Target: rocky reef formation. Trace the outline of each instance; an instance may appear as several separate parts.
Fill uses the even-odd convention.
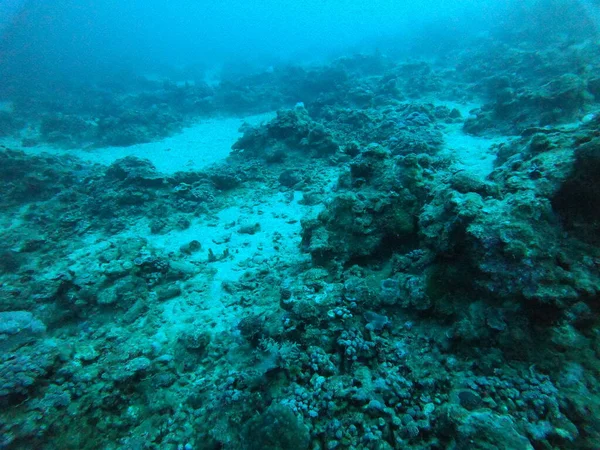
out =
[[[559,34],[542,42],[520,27],[518,37],[491,35],[467,48],[455,48],[446,63],[399,61],[381,55],[345,57],[320,67],[291,67],[225,80],[217,87],[127,82],[120,97],[107,92],[106,116],[89,107],[100,91],[90,87],[79,110],[69,101],[56,114],[35,116],[43,96],[0,118],[0,133],[20,133],[24,118],[39,125],[37,141],[67,146],[128,144],[167,135],[190,120],[220,111],[234,114],[279,108],[275,118],[258,126],[244,125],[228,159],[205,169],[163,174],[148,160],[125,156],[106,166],[89,164],[75,157],[32,153],[24,141],[21,149],[0,148],[0,423],[0,448],[157,449],[498,449],[592,449],[600,447],[600,233],[600,122],[597,79],[598,44],[589,41],[567,42]],[[484,103],[467,115],[473,101]]]

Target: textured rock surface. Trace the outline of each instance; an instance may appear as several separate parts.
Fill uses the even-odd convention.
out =
[[[348,56],[314,66],[283,65],[255,74],[231,76],[218,85],[122,80],[118,88],[66,87],[60,106],[50,90],[38,92],[0,117],[0,134],[16,137],[23,150],[0,149],[0,448],[81,449],[443,449],[600,449],[600,245],[599,45],[591,27],[578,27],[578,2],[554,17],[550,3],[507,20],[508,25],[456,44],[435,41],[436,62],[376,54]],[[273,111],[278,114],[261,124],[244,125],[228,159],[198,171],[187,165],[178,172],[163,174],[149,158],[117,157],[111,165],[90,164],[73,156],[40,155],[34,146],[49,143],[81,155],[84,144],[91,151],[112,151],[102,145],[128,145],[167,136],[193,120],[219,114]],[[206,149],[193,147],[192,159]]]

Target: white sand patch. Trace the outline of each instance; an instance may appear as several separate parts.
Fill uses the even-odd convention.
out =
[[[462,123],[449,125],[444,129],[445,148],[440,152],[440,156],[448,155],[454,158],[453,170],[465,170],[482,178],[487,177],[493,170],[497,151],[494,146],[499,144],[508,142],[509,138],[502,136],[492,138],[475,136],[464,133],[462,129]]]
[[[273,112],[244,118],[217,118],[204,120],[190,127],[186,128],[179,134],[154,142],[134,145],[129,147],[109,147],[95,149],[85,152],[82,158],[93,158],[94,162],[109,164],[120,158],[127,156],[133,156],[149,159],[156,167],[158,171],[165,173],[173,173],[179,171],[199,169],[224,159],[230,154],[231,147],[241,135],[239,128],[245,122],[255,125],[273,118]]]
[[[214,217],[193,219],[192,224],[188,229],[181,231],[174,230],[162,235],[151,235],[147,221],[143,220],[136,226],[123,233],[122,237],[144,238],[162,254],[180,254],[180,247],[195,239],[201,243],[203,249],[185,258],[186,262],[197,266],[198,274],[182,283],[183,295],[163,303],[164,310],[162,331],[168,336],[174,336],[185,323],[198,322],[211,323],[212,332],[230,331],[234,329],[241,318],[241,309],[228,306],[229,294],[223,290],[223,282],[236,282],[248,270],[257,268],[282,271],[285,267],[309,262],[311,258],[300,250],[301,228],[300,219],[310,212],[314,214],[319,207],[304,206],[297,201],[303,196],[297,191],[292,200],[283,193],[277,193],[264,198],[255,204],[229,207],[221,211]],[[251,227],[258,224],[253,235],[241,232],[243,227]],[[208,263],[209,248],[219,260]]]
[[[213,118],[204,120],[184,129],[179,134],[154,142],[133,145],[128,147],[103,147],[83,149],[61,149],[46,145],[39,145],[34,147],[22,148],[26,153],[33,154],[47,153],[60,155],[67,154],[76,156],[86,161],[108,165],[121,158],[128,156],[132,156],[149,159],[156,167],[158,171],[165,173],[173,173],[179,171],[199,169],[224,159],[229,155],[232,146],[241,135],[239,128],[245,122],[251,125],[258,125],[262,122],[267,122],[275,116],[274,112],[244,117]],[[20,141],[8,138],[3,139],[0,143],[14,149],[21,149]]]
[[[488,176],[493,170],[493,165],[496,158],[496,150],[492,147],[496,144],[508,142],[509,138],[502,136],[492,138],[475,136],[464,133],[463,128],[463,122],[460,123],[443,125],[442,131],[444,135],[445,145],[439,156],[451,156],[455,161],[451,171],[460,170],[466,170],[482,178]],[[445,106],[451,109],[458,109],[465,120],[470,115],[470,111],[477,109],[481,107],[481,103],[463,103],[437,99],[432,97],[428,100],[437,106]]]

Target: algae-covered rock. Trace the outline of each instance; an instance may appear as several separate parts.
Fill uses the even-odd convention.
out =
[[[534,448],[528,439],[517,431],[517,427],[514,421],[508,416],[497,415],[488,411],[474,412],[468,415],[459,425],[457,429],[458,433],[457,442],[459,446],[470,446],[477,449],[494,450],[506,449],[525,450],[532,450]]]
[[[266,411],[249,421],[244,428],[244,441],[243,448],[246,450],[256,450],[268,448],[273,449],[277,449],[304,450],[309,448],[310,436],[308,427],[304,424],[302,419],[296,416],[288,406],[280,404],[272,404]]]
[[[130,381],[139,376],[146,373],[152,366],[152,362],[146,357],[138,357],[130,360],[125,363],[122,367],[114,367],[112,374],[112,380],[119,382],[125,382]]]
[[[467,133],[476,134],[490,134],[497,130],[503,133],[519,134],[532,127],[543,127],[549,124],[564,123],[574,119],[585,104],[589,102],[585,81],[578,75],[571,73],[564,73],[553,78],[541,86],[516,88],[507,86],[499,87],[494,93],[494,102],[484,105],[481,109],[477,110],[465,121],[464,129]]]
[[[40,137],[45,141],[52,144],[70,148],[88,144],[94,141],[97,130],[96,124],[86,120],[77,114],[70,115],[60,114],[50,115],[49,114],[42,118],[39,128]]]
[[[149,160],[137,158],[132,156],[128,156],[112,163],[106,171],[106,178],[117,180],[124,183],[124,185],[135,185],[141,187],[156,187],[162,185],[164,181],[164,177],[160,174]]]
[[[358,195],[348,192],[336,196],[325,211],[320,214],[317,221],[303,222],[303,243],[318,263],[327,263],[327,259],[340,259],[346,261],[353,258],[376,256],[378,252],[384,253],[409,240],[416,230],[412,206],[404,206],[399,199],[393,197],[383,198],[372,191]]]
[[[244,135],[231,147],[235,153],[247,156],[260,157],[272,162],[279,162],[287,157],[286,153],[299,151],[310,156],[322,157],[337,152],[339,145],[329,131],[321,124],[313,121],[304,107],[300,106],[290,110],[279,110],[275,119],[258,128],[249,127],[244,131]],[[273,151],[276,146],[277,150]]]
[[[0,404],[7,406],[20,404],[26,399],[29,393],[37,388],[40,383],[43,383],[45,376],[54,368],[59,356],[58,342],[50,341],[42,341],[33,345],[22,346],[15,352],[3,351],[0,357]]]
[[[170,284],[157,287],[154,292],[156,300],[160,301],[164,301],[180,295],[182,291],[178,285],[174,284]]]
[[[7,350],[17,345],[21,345],[36,338],[46,332],[46,326],[30,312],[26,311],[7,311],[5,312],[0,312],[0,349]]]
[[[600,232],[598,225],[600,221],[600,192],[597,174],[600,169],[600,139],[596,138],[577,147],[575,154],[575,163],[570,174],[552,199],[553,206],[561,216],[565,226],[583,239],[592,243],[597,243]]]

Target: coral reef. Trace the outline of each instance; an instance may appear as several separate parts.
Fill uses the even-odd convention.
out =
[[[219,84],[158,82],[136,77],[111,85],[73,86],[60,103],[48,90],[30,98],[16,94],[12,111],[0,112],[0,135],[19,138],[0,147],[0,449],[265,449],[600,449],[600,180],[600,85],[598,78],[600,47],[590,32],[574,26],[575,9],[543,37],[545,11],[503,33],[496,29],[449,49],[441,60],[406,60],[381,54],[347,56],[315,66],[284,65],[263,72],[225,75]],[[199,119],[225,114],[246,114],[277,109],[277,116],[259,125],[244,124],[228,158],[204,168],[162,174],[149,158],[119,157],[106,166],[75,157],[75,149],[109,153],[110,147],[158,140]],[[65,155],[41,153],[34,148],[44,143],[71,149]]]

